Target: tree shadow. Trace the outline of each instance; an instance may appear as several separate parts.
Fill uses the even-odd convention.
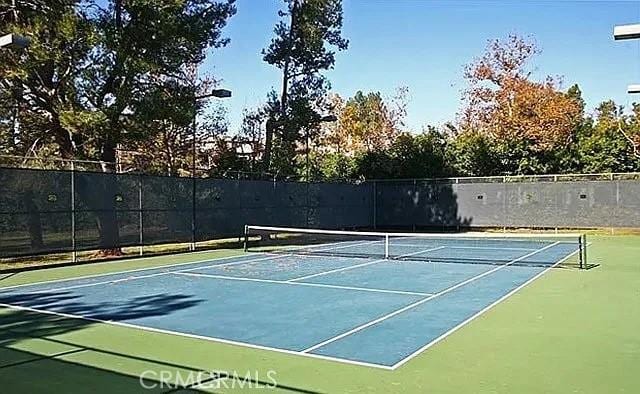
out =
[[[473,217],[464,217],[459,214],[459,207],[458,196],[452,183],[436,183],[429,181],[412,181],[380,181],[376,183],[375,210],[375,226],[379,229],[394,229],[415,231],[419,230],[428,231],[440,231],[444,230],[455,231],[470,227],[473,221]]]
[[[213,392],[226,392],[224,384],[215,381],[238,378],[233,372],[223,371],[209,371],[188,365],[85,346],[68,341],[51,338],[37,338],[53,345],[68,348],[68,350],[47,354],[43,354],[11,348],[5,344],[0,344],[0,378],[3,382],[3,386],[14,392],[60,392],[60,387],[64,393],[85,393],[89,391],[97,393],[129,392],[154,393],[198,393],[206,392],[197,388],[207,385],[211,388],[217,384],[222,390]],[[120,360],[124,359],[141,363],[152,372],[141,376],[134,373],[129,374],[93,365],[88,365],[65,358],[72,355],[79,356],[97,356]],[[278,382],[277,387],[280,391],[308,394],[321,394],[317,391],[293,386]],[[242,376],[242,383],[255,389],[269,387],[273,382]],[[161,377],[161,371],[172,372],[172,377]],[[32,379],[37,372],[38,379]]]
[[[107,300],[95,303],[86,303],[80,301],[81,296],[68,291],[44,292],[30,293],[9,293],[4,295],[0,294],[0,303],[22,307],[36,306],[38,310],[51,311],[55,314],[35,314],[27,318],[17,310],[1,317],[0,324],[0,342],[8,329],[13,333],[22,332],[31,337],[34,333],[50,335],[54,335],[81,328],[93,323],[88,319],[67,319],[54,313],[62,313],[94,319],[110,321],[121,321],[156,316],[167,315],[175,311],[190,308],[204,301],[188,295],[178,294],[158,294],[137,297],[124,301],[111,301]]]
[[[79,331],[100,323],[89,320],[36,312],[22,309],[0,309],[0,380],[10,392],[63,392],[67,393],[84,392],[122,392],[171,393],[204,392],[197,388],[207,384],[215,384],[217,379],[233,379],[235,375],[225,371],[207,371],[194,366],[134,354],[135,350],[125,353],[109,349],[107,337],[95,338],[97,343],[108,344],[102,348],[85,345],[86,340],[75,341],[73,336],[63,335]],[[83,315],[112,321],[164,315],[173,311],[191,307],[203,301],[190,296],[162,294],[138,297],[125,303],[109,301],[91,304],[79,302],[79,296],[67,292],[42,292],[30,294],[12,294],[1,297],[0,302],[27,305],[38,301],[38,309],[59,309],[64,307],[64,313]],[[142,379],[151,389],[142,388],[139,371],[122,372],[122,365],[141,365],[159,373],[146,376]],[[196,372],[197,380],[181,381],[175,373],[169,382],[159,377],[162,371]],[[316,393],[318,392],[278,383],[279,390],[300,393]],[[255,377],[247,380],[258,386],[267,386],[272,383]],[[99,365],[88,365],[80,361],[84,357],[101,360]],[[25,350],[33,340],[46,346],[35,346],[33,350]],[[142,335],[150,334],[142,331]]]

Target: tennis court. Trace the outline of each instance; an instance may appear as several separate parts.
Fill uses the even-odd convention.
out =
[[[4,288],[0,293],[1,306],[84,319],[299,355],[387,369],[395,369],[547,271],[571,259],[586,265],[586,239],[581,235],[515,235],[407,234],[322,231],[265,227],[248,227],[246,239],[248,252],[241,256],[47,282]],[[158,297],[170,301],[161,309],[127,308]]]

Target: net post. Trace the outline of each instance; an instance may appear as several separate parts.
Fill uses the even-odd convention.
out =
[[[389,259],[389,234],[385,234],[385,248],[384,257],[385,259]]]
[[[581,233],[578,238],[578,243],[579,251],[578,249],[579,268],[582,269],[583,267],[583,260],[584,254],[583,249],[584,251],[583,240],[583,236]]]
[[[582,253],[580,259],[580,268],[585,269],[588,267],[587,262],[587,234],[582,234],[582,239],[580,242],[582,245]]]
[[[244,227],[244,235],[243,240],[244,238],[243,246],[244,252],[247,252],[248,250],[248,227],[250,226],[246,225]]]

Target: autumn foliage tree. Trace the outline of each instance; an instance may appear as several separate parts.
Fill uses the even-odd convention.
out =
[[[458,131],[462,133],[479,133],[488,138],[501,147],[505,156],[503,172],[510,173],[526,173],[535,170],[528,164],[521,161],[537,155],[545,156],[557,150],[566,148],[571,142],[582,115],[580,103],[571,96],[560,90],[560,80],[549,76],[542,81],[533,81],[530,72],[526,67],[531,58],[539,52],[534,43],[517,36],[510,36],[505,40],[497,40],[490,42],[484,55],[466,67],[464,76],[470,86],[464,93],[464,106],[460,119]]]
[[[333,125],[326,126],[321,138],[327,149],[349,155],[353,155],[357,153],[378,151],[388,149],[399,135],[404,125],[407,104],[406,100],[407,88],[401,86],[390,100],[385,100],[379,92],[364,93],[360,90],[351,98],[345,101],[337,95],[331,100],[333,104],[333,112],[338,116],[338,122]]]

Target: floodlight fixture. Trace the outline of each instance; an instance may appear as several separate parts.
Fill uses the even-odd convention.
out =
[[[0,37],[0,48],[15,49],[24,49],[29,46],[30,42],[29,38],[21,36],[14,34],[8,34]]]
[[[629,85],[627,91],[630,94],[640,94],[640,84],[631,84],[633,85]]]
[[[617,40],[640,39],[640,24],[634,24],[632,25],[620,25],[614,27],[614,39]]]

